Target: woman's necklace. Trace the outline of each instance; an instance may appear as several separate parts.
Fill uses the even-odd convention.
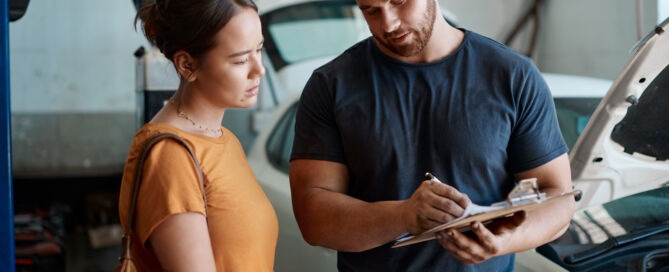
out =
[[[170,104],[174,105],[176,107],[177,117],[182,118],[189,121],[194,127],[204,131],[205,135],[217,138],[222,136],[222,131],[219,126],[219,128],[212,128],[206,127],[196,122],[186,113],[180,110],[180,105],[177,105],[174,100],[174,97],[173,97],[169,99]]]

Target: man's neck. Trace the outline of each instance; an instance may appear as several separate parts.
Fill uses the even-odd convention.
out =
[[[439,16],[435,20],[433,31],[431,37],[423,50],[414,56],[406,57],[398,55],[389,50],[375,40],[376,45],[384,54],[401,61],[408,63],[426,63],[438,61],[448,56],[458,48],[464,39],[464,32],[449,25],[438,12]]]

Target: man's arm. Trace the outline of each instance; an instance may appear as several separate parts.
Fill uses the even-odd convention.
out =
[[[349,179],[349,174],[346,165],[334,162],[315,160],[300,159],[291,161],[290,178],[293,209],[304,239],[311,245],[323,246],[341,251],[362,251],[385,244],[407,231],[418,233],[461,215],[469,201],[467,197],[448,185],[426,181],[420,186],[410,199],[402,201],[382,201],[370,203],[346,195]]]
[[[567,230],[575,208],[575,198],[569,197],[547,206],[543,208],[528,212],[528,220],[520,229],[524,234],[535,233],[537,229],[543,231],[530,235],[525,235],[527,245],[512,250],[511,252],[518,252],[528,250],[556,239],[562,235]],[[564,154],[539,167],[523,172],[514,175],[516,180],[520,180],[535,177],[540,191],[545,192],[547,196],[555,196],[572,191],[572,184],[569,160],[567,154]]]
[[[485,226],[479,222],[472,222],[472,230],[476,237],[471,238],[454,230],[446,230],[438,234],[438,239],[444,248],[465,264],[479,263],[493,257],[528,250],[551,241],[555,239],[564,233],[574,212],[575,203],[573,198],[565,198],[546,206],[526,213],[522,212],[511,217],[502,219]],[[562,193],[571,191],[571,178],[568,157],[564,154],[547,163],[527,171],[515,174],[517,180],[534,177],[538,178],[537,182],[540,190],[550,196],[556,196]]]

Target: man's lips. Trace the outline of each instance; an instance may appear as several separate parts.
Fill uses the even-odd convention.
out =
[[[395,43],[399,43],[404,41],[409,36],[410,32],[408,32],[406,33],[392,37],[390,37],[390,40]]]

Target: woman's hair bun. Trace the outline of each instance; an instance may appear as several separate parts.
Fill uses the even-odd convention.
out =
[[[214,37],[241,8],[251,8],[257,11],[257,7],[252,0],[194,0],[182,1],[156,0],[146,4],[138,10],[134,23],[135,27],[140,19],[142,29],[147,39],[159,49],[170,61],[178,50],[184,50],[194,57],[199,58],[216,45]]]

